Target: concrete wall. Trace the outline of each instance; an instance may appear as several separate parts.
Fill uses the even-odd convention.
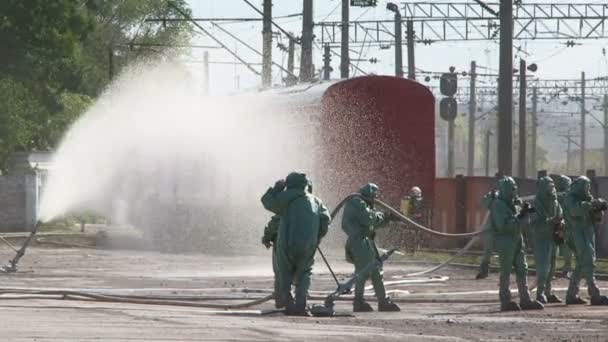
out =
[[[26,178],[24,175],[4,175],[0,177],[0,231],[4,232],[9,231],[23,231],[26,226],[26,192],[25,188]]]
[[[36,221],[39,199],[38,193],[39,185],[39,176],[31,173],[28,174],[4,175],[0,176],[0,232],[27,231],[32,229]]]
[[[480,207],[481,198],[487,192],[495,187],[497,180],[493,177],[459,177],[453,178],[437,178],[435,184],[435,191],[432,227],[445,233],[458,233],[471,232],[478,229],[487,211]],[[608,213],[598,227],[596,238],[597,255],[603,257],[608,256]],[[595,197],[608,198],[608,177],[594,177],[592,171],[587,175],[593,182],[592,192]],[[536,191],[536,179],[516,179],[520,196],[534,195]],[[438,239],[433,245],[437,247],[454,247],[455,239]]]

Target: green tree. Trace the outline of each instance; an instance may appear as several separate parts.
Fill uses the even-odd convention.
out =
[[[187,22],[147,23],[145,19],[153,17],[169,18],[182,17],[163,0],[1,0],[0,5],[0,41],[2,45],[0,56],[0,168],[4,171],[6,157],[16,150],[47,150],[55,147],[67,129],[108,84],[109,54],[110,49],[116,54],[116,70],[128,63],[160,52],[162,56],[175,50],[162,46],[186,43],[191,34],[190,26]],[[187,13],[191,13],[184,0],[171,2]],[[138,44],[159,46],[140,48]]]

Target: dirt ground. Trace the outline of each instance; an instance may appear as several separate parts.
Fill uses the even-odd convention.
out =
[[[495,273],[487,280],[475,281],[473,269],[445,268],[434,274],[450,278],[429,283],[386,286],[397,300],[411,300],[401,304],[402,311],[398,313],[370,313],[334,318],[291,318],[278,313],[260,314],[274,308],[271,302],[243,311],[228,311],[169,306],[104,303],[33,298],[29,299],[10,299],[0,296],[0,336],[2,341],[292,341],[317,341],[325,338],[334,341],[458,341],[462,340],[485,341],[608,341],[608,308],[581,306],[549,305],[543,312],[499,313],[496,300],[497,277]],[[143,251],[101,250],[81,248],[35,247],[22,259],[19,272],[12,275],[0,275],[1,288],[54,288],[123,293],[261,296],[242,293],[240,289],[269,289],[272,285],[271,254],[238,256],[181,255]],[[425,269],[429,265],[415,265],[407,262],[407,257],[388,261],[385,270],[385,282],[403,280],[405,274]],[[316,263],[312,291],[333,291],[335,285],[320,258]],[[352,266],[341,260],[341,253],[337,251],[328,256],[342,278],[348,276]],[[338,302],[337,308],[341,313],[352,314],[350,302]],[[562,297],[567,284],[565,279],[558,279],[555,286]],[[12,256],[8,250],[0,249],[0,257],[7,259]],[[600,286],[608,288],[608,283],[600,281]],[[462,294],[466,292],[485,291],[484,293]],[[429,280],[428,276],[414,279]]]

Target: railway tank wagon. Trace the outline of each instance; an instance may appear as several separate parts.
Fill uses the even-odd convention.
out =
[[[414,81],[388,76],[365,76],[338,82],[329,87],[322,96],[319,135],[322,148],[319,164],[323,174],[322,180],[329,186],[334,194],[347,194],[369,181],[377,183],[381,189],[382,198],[397,207],[401,197],[414,185],[419,186],[427,196],[427,201],[432,201],[434,191],[435,173],[435,102],[434,97],[428,88]]]

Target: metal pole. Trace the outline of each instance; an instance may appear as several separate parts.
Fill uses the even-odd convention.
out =
[[[526,130],[527,126],[526,103],[526,63],[524,59],[520,59],[520,64],[519,77],[520,81],[519,108],[519,139],[518,162],[518,175],[522,178],[526,178],[526,154],[527,132]]]
[[[326,80],[330,80],[331,66],[331,55],[329,43],[324,44],[324,52],[323,59],[324,63],[323,72],[323,79]]]
[[[585,164],[586,142],[586,120],[585,97],[585,74],[583,71],[581,74],[581,130],[580,159],[580,174],[584,175],[586,171],[585,167],[586,163]]]
[[[407,28],[407,47],[408,69],[408,79],[414,80],[416,79],[415,68],[415,57],[414,42],[415,34],[414,36],[413,21],[409,19],[406,24]],[[401,31],[401,24],[400,25],[399,33]],[[400,18],[402,16],[399,14]],[[401,49],[401,47],[398,48]]]
[[[608,94],[605,94],[604,97],[603,105],[604,115],[604,122],[603,126],[604,132],[604,166],[604,176],[608,176]]]
[[[566,170],[566,174],[569,174],[570,172],[570,167],[571,161],[570,163],[571,157],[571,138],[570,131],[569,129],[567,136],[567,151]]]
[[[263,0],[263,28],[262,35],[263,33],[262,70],[262,87],[270,87],[272,80],[272,11],[272,0]]]
[[[312,81],[313,75],[312,47],[313,43],[313,0],[303,0],[303,22],[302,37],[301,41],[302,45],[301,57],[300,78],[301,82],[308,82]]]
[[[395,76],[402,78],[404,74],[403,69],[402,44],[403,44],[402,39],[402,25],[401,14],[399,10],[397,10],[394,15],[394,23],[395,45]],[[408,44],[408,50],[409,48],[409,42]]]
[[[344,79],[349,78],[350,63],[349,56],[349,12],[350,0],[342,0],[342,21],[341,34],[342,32],[341,41],[341,54],[340,73],[340,77]]]
[[[472,60],[471,64],[470,75],[470,88],[469,111],[468,143],[467,176],[474,176],[475,152],[475,123],[476,119],[475,116],[477,107],[476,100],[476,62]]]
[[[114,55],[112,46],[109,46],[108,49],[108,64],[109,62],[108,68],[108,72],[110,82],[113,79],[114,75],[114,63],[113,59]]]
[[[295,39],[289,37],[287,67],[288,71],[288,72],[286,85],[289,86],[293,85],[297,83],[297,77],[294,76],[295,62],[294,64],[295,58]],[[292,35],[290,37],[293,37],[293,33]]]
[[[208,51],[204,51],[203,57],[204,77],[204,85],[203,83],[204,90],[204,94],[207,95],[209,94],[209,80],[210,76],[209,59],[209,53]]]
[[[538,97],[537,92],[537,87],[533,87],[532,92],[532,125],[531,148],[531,159],[530,164],[532,168],[532,175],[537,173],[537,128],[538,124],[537,115]]]
[[[454,136],[455,124],[455,120],[451,120],[449,121],[448,122],[448,177],[454,177]]]
[[[505,175],[512,175],[512,169],[512,106],[513,86],[512,81],[513,67],[512,56],[513,42],[513,25],[512,0],[500,0],[500,54],[499,63],[500,67],[499,74],[499,85],[498,100],[499,104],[498,119],[498,141],[497,145],[498,159],[498,172]]]
[[[487,130],[486,132],[485,139],[485,176],[489,178],[490,172],[490,138],[492,134],[491,130]]]

